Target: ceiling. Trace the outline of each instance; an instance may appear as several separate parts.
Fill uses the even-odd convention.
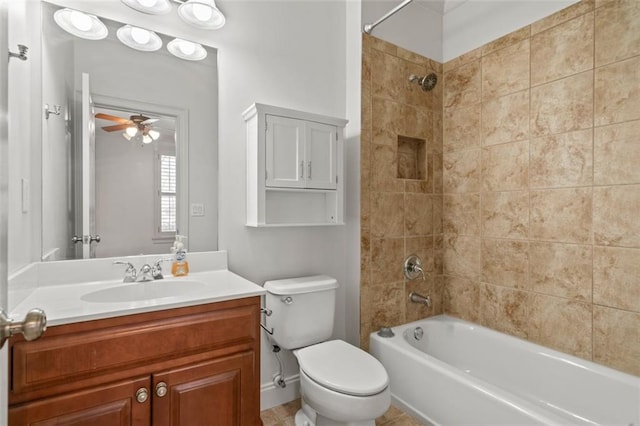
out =
[[[416,0],[416,4],[426,8],[432,11],[434,11],[443,16],[450,11],[470,0]]]

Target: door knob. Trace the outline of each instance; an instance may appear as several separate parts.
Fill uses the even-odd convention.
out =
[[[167,384],[164,382],[159,382],[156,386],[155,388],[156,392],[156,396],[160,397],[164,397],[167,393]]]
[[[15,334],[22,333],[26,341],[31,341],[40,337],[46,329],[46,315],[44,311],[38,308],[34,308],[28,312],[23,321],[15,321],[7,317],[6,313],[2,310],[0,310],[0,347],[2,347],[6,339]]]

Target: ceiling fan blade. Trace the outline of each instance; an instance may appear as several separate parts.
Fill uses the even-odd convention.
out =
[[[160,119],[158,118],[147,118],[147,119],[140,123],[144,125],[151,124],[158,121]]]
[[[131,123],[131,120],[124,118],[111,115],[102,113],[97,113],[95,116],[96,118],[113,121],[121,123]]]
[[[102,127],[102,129],[108,132],[118,131],[120,130],[124,130],[130,127],[132,127],[131,124],[123,123],[125,124],[121,124],[115,125]]]

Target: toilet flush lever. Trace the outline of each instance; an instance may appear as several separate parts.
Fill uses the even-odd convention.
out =
[[[260,310],[261,314],[263,314],[267,316],[271,316],[272,314],[272,310],[267,308],[261,307]],[[274,335],[273,334],[274,331],[272,327],[270,330],[261,322],[260,323],[260,327],[266,332],[270,335]]]
[[[293,304],[294,301],[292,297],[291,296],[281,297],[281,301],[287,305],[289,305]]]

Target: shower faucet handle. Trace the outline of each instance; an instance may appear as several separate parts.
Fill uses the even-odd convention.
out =
[[[426,278],[424,272],[422,261],[416,254],[412,254],[405,260],[403,270],[405,278],[409,280],[413,280],[421,276],[424,281]]]

